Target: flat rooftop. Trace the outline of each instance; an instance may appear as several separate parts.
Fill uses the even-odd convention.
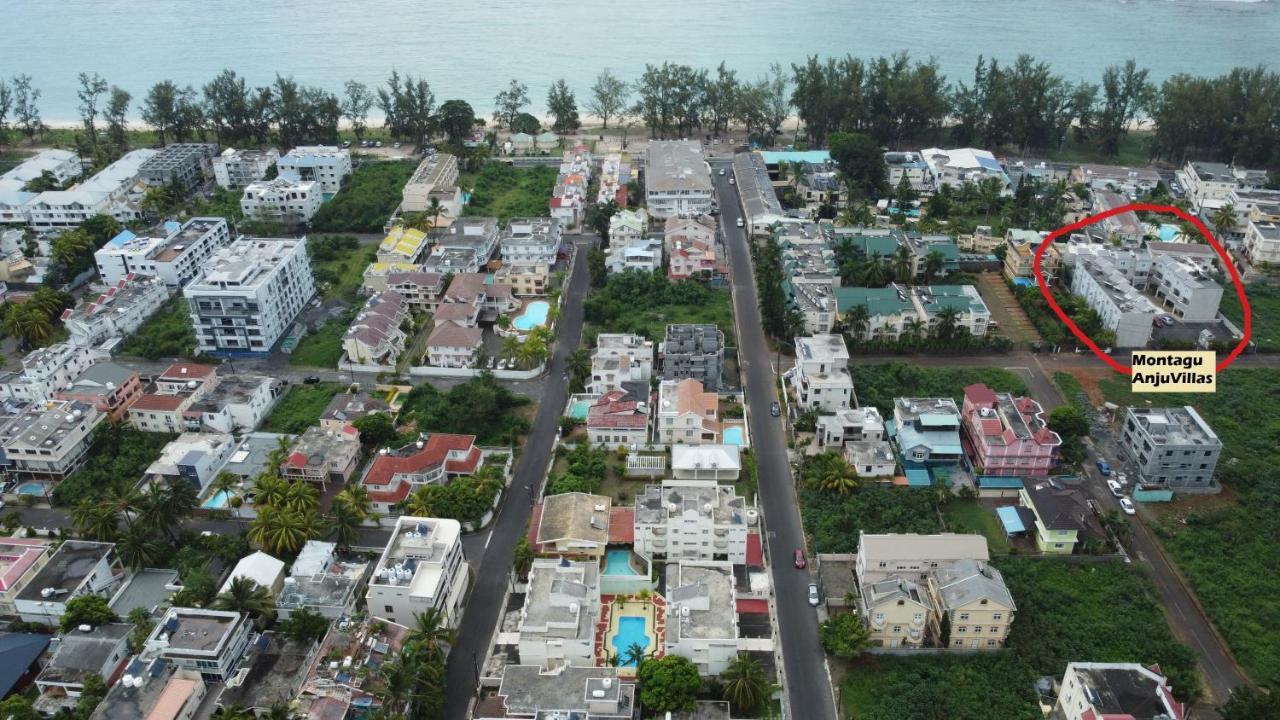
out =
[[[1191,445],[1222,446],[1218,437],[1192,406],[1179,407],[1151,408],[1133,407],[1129,408],[1131,417],[1148,432],[1157,443],[1171,445]]]
[[[591,638],[598,613],[596,609],[599,603],[599,565],[593,561],[564,561],[551,558],[536,559],[529,574],[526,598],[522,611],[520,631],[535,637],[585,639]]]
[[[298,246],[305,244],[305,239],[284,239],[242,238],[216,251],[203,265],[204,271],[186,287],[187,296],[204,292],[235,288],[254,287],[268,280],[275,269],[290,259]]]
[[[671,607],[667,617],[668,632],[672,640],[693,639],[720,640],[736,639],[735,581],[732,564],[728,562],[709,563],[669,563],[667,567],[666,597]],[[689,609],[686,617],[685,608]]]
[[[65,600],[66,596],[80,587],[92,572],[97,564],[113,552],[115,545],[111,543],[105,543],[75,540],[69,540],[62,543],[45,565],[27,584],[25,588],[18,594],[17,599],[37,601],[44,599],[42,591],[50,587]]]
[[[669,480],[659,485],[647,485],[644,492],[636,496],[636,521],[645,524],[663,523],[669,518],[679,517],[687,512],[710,515],[716,524],[745,525],[745,512],[748,508],[744,498],[736,495],[733,485],[721,485],[700,481]]]
[[[317,648],[314,643],[294,641],[277,632],[268,632],[259,636],[253,645],[249,657],[232,679],[240,681],[234,687],[230,682],[223,690],[217,702],[221,706],[238,705],[248,708],[267,708],[277,703],[287,703],[294,698],[306,677],[306,673]]]
[[[711,179],[709,170],[703,157],[700,144],[694,141],[654,141],[649,144],[646,157],[645,184],[646,192],[698,192],[711,193]]]
[[[620,682],[616,668],[602,667],[567,667],[545,672],[537,665],[507,665],[504,670],[498,693],[503,699],[507,712],[523,715],[532,715],[541,711],[567,711],[585,714],[589,686],[610,693],[616,688],[619,705],[618,717],[630,718],[633,712],[635,684]],[[611,717],[615,716],[592,713],[593,717]]]
[[[153,632],[153,637],[168,633],[168,649],[181,653],[185,651],[203,653],[212,653],[220,646],[242,620],[241,614],[237,612],[195,609],[189,608],[173,608]]]
[[[369,585],[409,586],[411,596],[436,596],[443,576],[443,563],[451,547],[459,541],[461,527],[457,520],[401,516],[398,520],[394,535],[375,568]]]

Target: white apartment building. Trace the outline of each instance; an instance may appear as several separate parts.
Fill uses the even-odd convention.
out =
[[[146,476],[153,479],[180,480],[189,483],[197,493],[203,492],[226,463],[238,444],[230,434],[195,432],[185,432],[167,444],[162,450],[159,458],[146,469]]]
[[[274,378],[262,375],[233,375],[217,378],[217,386],[207,390],[187,408],[192,413],[199,413],[198,429],[223,433],[239,431],[252,431],[265,419],[282,389]],[[189,418],[187,428],[191,429],[194,424]]]
[[[1210,278],[1200,266],[1170,255],[1160,254],[1155,256],[1148,284],[1150,291],[1163,308],[1185,322],[1210,322],[1216,319],[1223,292],[1223,287]]]
[[[1224,163],[1201,161],[1188,161],[1184,167],[1175,173],[1176,178],[1181,182],[1188,198],[1197,210],[1213,209],[1219,207],[1228,201],[1233,191],[1238,188],[1248,189],[1262,186],[1266,179],[1266,172],[1241,168]]]
[[[277,163],[278,173],[281,177],[288,175],[300,180],[318,182],[323,193],[338,193],[345,179],[352,171],[350,151],[333,146],[298,146],[279,158]]]
[[[609,243],[611,248],[616,244],[626,244],[644,237],[648,223],[648,214],[644,208],[618,210],[610,219],[609,234]]]
[[[500,250],[502,258],[505,262],[532,262],[554,265],[562,239],[562,231],[561,222],[554,218],[511,218],[499,239]]]
[[[849,354],[842,335],[823,335],[795,338],[796,364],[786,373],[800,407],[822,413],[829,413],[850,408],[853,396],[853,382],[848,370]]]
[[[169,608],[164,619],[157,624],[146,641],[145,652],[168,661],[180,669],[198,673],[207,682],[224,683],[235,673],[246,654],[252,634],[253,624],[249,616],[240,612],[182,607]]]
[[[264,150],[227,148],[211,161],[216,183],[224,189],[243,187],[265,178],[268,172],[279,160],[279,152],[274,147]]]
[[[737,564],[745,564],[748,534],[758,525],[758,511],[742,497],[736,494],[733,485],[722,485],[709,481],[668,480],[658,484],[647,485],[644,492],[635,498],[635,550],[645,557],[664,556],[670,561],[703,560],[725,560]]]
[[[1258,222],[1250,221],[1247,226],[1243,244],[1244,252],[1250,263],[1262,265],[1280,264],[1280,225],[1275,222]]]
[[[605,333],[597,336],[597,347],[592,356],[592,370],[590,379],[586,382],[586,393],[596,395],[603,395],[613,390],[624,390],[624,383],[638,383],[647,389],[653,374],[654,348],[652,341],[640,335]]]
[[[90,178],[67,190],[42,192],[23,204],[20,211],[31,228],[39,232],[76,227],[96,214],[108,214],[123,223],[139,217],[136,202],[143,197],[139,174],[144,163],[160,153],[153,149],[137,149],[129,152]]]
[[[1001,182],[1003,196],[1012,194],[1011,182],[1000,163],[989,151],[972,148],[958,148],[949,150],[938,148],[927,148],[920,152],[921,159],[927,164],[936,186],[947,185],[957,187],[969,183],[977,184],[988,178],[995,178]]]
[[[594,649],[595,627],[600,618],[599,560],[572,561],[555,558],[539,558],[534,560],[528,575],[527,588],[518,626],[520,663],[548,667],[560,665],[589,666],[594,664]]]
[[[669,604],[666,637],[666,654],[684,657],[697,665],[700,675],[714,677],[720,675],[738,655],[738,643],[734,564],[726,561],[681,561],[668,564],[666,568],[666,597]]]
[[[618,273],[633,270],[648,273],[663,267],[663,242],[659,239],[642,237],[621,241],[611,237],[610,245],[606,253],[605,263],[609,272]]]
[[[56,626],[66,610],[66,603],[75,598],[90,594],[111,598],[128,574],[116,558],[116,544],[78,540],[65,540],[16,596],[14,602],[16,614],[24,621],[42,623]]]
[[[41,178],[47,171],[56,182],[65,187],[70,181],[80,176],[83,171],[82,161],[77,153],[60,149],[50,148],[42,150],[33,156],[24,160],[16,166],[0,175],[0,181],[9,181],[23,185]]]
[[[230,243],[230,234],[227,219],[219,217],[194,217],[184,223],[168,222],[159,227],[164,236],[140,237],[128,230],[122,232],[93,254],[102,283],[114,286],[132,274],[159,276],[169,288],[180,288],[194,277],[214,251]]]
[[[647,150],[645,172],[646,205],[649,213],[654,217],[693,216],[705,214],[711,210],[713,199],[713,191],[709,167],[703,157],[700,144],[695,141],[652,141]]]
[[[64,310],[62,318],[72,344],[83,346],[94,346],[113,338],[123,338],[132,334],[169,300],[169,289],[159,277],[143,275],[139,276],[128,276],[98,295],[94,300],[86,302],[77,308]]]
[[[1124,348],[1145,347],[1151,335],[1153,318],[1162,312],[1148,297],[1139,291],[1119,272],[1104,263],[1085,260],[1077,264],[1073,277],[1071,291],[1082,297],[1088,305],[1098,313],[1104,327],[1115,334],[1115,346]]]
[[[888,170],[888,183],[891,188],[897,188],[904,176],[909,184],[916,193],[932,193],[935,188],[933,172],[930,166],[918,152],[885,152],[884,157],[885,163]]]
[[[368,611],[377,618],[411,627],[415,624],[415,616],[433,607],[441,612],[448,627],[458,627],[463,610],[461,604],[466,594],[468,571],[460,538],[461,527],[457,520],[401,516],[396,519],[392,535],[379,559],[369,580],[366,596]]]
[[[50,400],[56,391],[69,387],[78,376],[100,359],[107,359],[105,353],[90,346],[82,346],[63,342],[30,352],[23,358],[21,371],[0,375],[0,397],[26,403],[42,404]]]
[[[1128,196],[1135,196],[1145,195],[1154,190],[1161,180],[1159,173],[1151,168],[1137,168],[1086,163],[1076,167],[1071,172],[1070,179],[1072,183],[1081,183],[1094,190],[1112,190]]]
[[[322,187],[318,182],[297,180],[284,177],[278,177],[271,180],[260,180],[249,183],[245,188],[240,202],[241,210],[247,217],[285,222],[309,222],[319,210],[323,201]]]
[[[0,430],[0,444],[9,463],[6,474],[19,479],[60,481],[84,464],[92,443],[92,432],[106,417],[93,405],[77,401],[55,401],[47,404],[29,406]]]
[[[268,352],[314,295],[315,288],[304,239],[239,239],[217,251],[208,261],[200,274],[184,288],[197,338],[197,351],[210,354],[264,354]]]
[[[401,208],[401,212],[427,212],[431,206],[430,201],[432,197],[436,198],[441,208],[441,219],[457,218],[461,211],[461,193],[457,183],[459,173],[457,159],[454,155],[446,153],[436,153],[427,156],[420,162],[413,175],[403,188]]]
[[[1062,264],[1068,267],[1075,267],[1085,260],[1107,264],[1117,271],[1136,287],[1143,287],[1147,285],[1154,255],[1146,248],[1121,248],[1106,244],[1087,242],[1070,242],[1065,244],[1061,256]]]
[[[815,334],[828,333],[834,329],[839,319],[838,301],[835,295],[835,288],[839,283],[839,276],[826,273],[792,275],[786,282],[790,304],[802,314],[804,331]]]

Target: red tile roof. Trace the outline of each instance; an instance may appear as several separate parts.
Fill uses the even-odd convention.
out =
[[[378,455],[363,481],[364,484],[385,486],[391,483],[395,475],[403,473],[419,473],[445,462],[450,451],[469,451],[464,461],[449,460],[445,467],[447,473],[464,474],[474,472],[479,465],[480,451],[474,445],[475,436],[469,435],[443,434],[432,434],[427,440],[423,448],[408,456]]]
[[[751,567],[763,567],[763,562],[762,543],[759,533],[749,533],[747,537],[746,566]]]
[[[614,507],[610,512],[608,540],[609,544],[634,544],[634,508]]]
[[[194,378],[202,378],[210,376],[215,372],[216,368],[211,365],[207,365],[191,363],[175,363],[168,368],[160,375],[160,379],[165,380],[176,380],[181,381]]]
[[[130,407],[130,411],[145,410],[173,411],[178,409],[189,396],[170,394],[158,394],[148,393],[139,397]]]
[[[738,614],[766,614],[769,612],[768,601],[764,599],[750,599],[745,598],[736,600],[736,609]]]
[[[541,547],[537,540],[537,535],[543,508],[542,502],[533,506],[530,519],[527,530],[527,538],[530,546],[537,552],[541,552]]]

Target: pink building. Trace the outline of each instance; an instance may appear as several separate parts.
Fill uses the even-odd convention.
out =
[[[1009,393],[996,393],[984,384],[974,384],[965,387],[962,411],[964,436],[973,463],[983,475],[1036,477],[1047,475],[1054,465],[1061,438],[1048,427],[1043,417],[1043,408],[1035,401],[1026,397],[1015,398]]]

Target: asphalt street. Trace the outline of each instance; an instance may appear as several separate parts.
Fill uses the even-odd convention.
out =
[[[733,276],[732,287],[742,379],[749,411],[748,422],[759,474],[759,503],[764,517],[775,598],[778,632],[783,654],[784,684],[790,707],[789,717],[806,720],[835,719],[836,711],[825,655],[818,639],[816,613],[807,600],[808,584],[814,581],[808,570],[797,570],[792,563],[792,550],[806,547],[782,421],[769,413],[770,404],[778,400],[771,353],[764,337],[746,232],[735,224],[741,213],[736,188],[728,183],[729,176],[714,175],[721,211],[721,221]],[[715,173],[729,164],[716,162],[712,166]]]

